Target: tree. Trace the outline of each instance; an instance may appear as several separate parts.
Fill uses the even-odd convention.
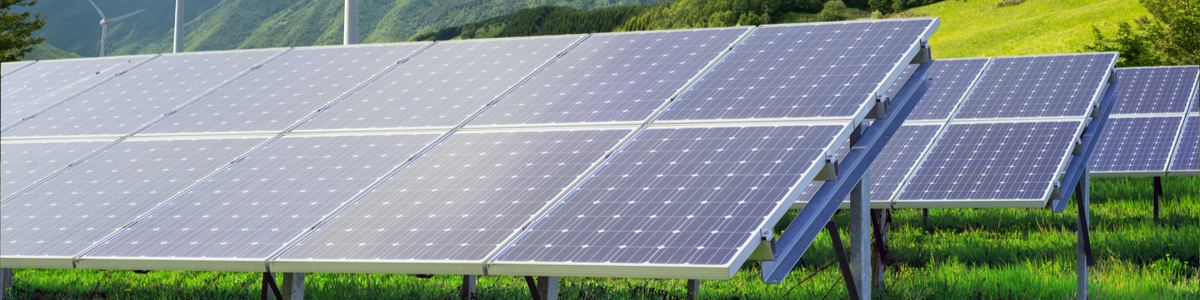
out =
[[[844,2],[837,0],[833,0],[825,3],[823,8],[816,17],[818,21],[837,21],[846,19],[847,8]]]
[[[38,44],[42,42],[44,38],[32,36],[34,32],[42,28],[45,23],[44,17],[38,14],[14,11],[13,7],[32,7],[37,0],[0,0],[0,61],[13,61],[20,60]]]
[[[1151,17],[1141,19],[1133,23],[1121,23],[1113,36],[1107,36],[1094,27],[1095,41],[1084,49],[1091,51],[1120,51],[1119,66],[1177,65],[1200,64],[1200,25],[1200,0],[1140,0],[1150,13]]]

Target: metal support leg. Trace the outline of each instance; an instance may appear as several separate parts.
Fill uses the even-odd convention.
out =
[[[1079,183],[1076,187],[1076,196],[1078,200],[1078,204],[1077,255],[1077,290],[1076,299],[1088,299],[1088,280],[1089,266],[1093,264],[1094,260],[1091,252],[1090,237],[1090,231],[1089,184],[1088,176],[1082,176]]]
[[[274,279],[274,275],[269,272],[263,272],[262,275],[261,299],[265,300],[272,299],[284,299],[281,292],[278,287]],[[273,296],[275,298],[270,298]]]
[[[9,268],[0,269],[0,300],[11,296],[12,291],[14,274],[13,269]]]
[[[928,208],[924,208],[923,210],[922,208],[923,222],[923,226],[925,227],[926,231],[929,231],[929,219],[930,209]]]
[[[849,252],[852,272],[857,290],[852,292],[857,293],[859,299],[871,299],[870,286],[872,282],[871,277],[872,270],[871,265],[872,250],[871,243],[871,223],[869,198],[866,177],[863,177],[850,194],[850,230],[851,248]]]
[[[700,280],[693,279],[687,281],[687,291],[686,300],[696,300],[700,299]]]
[[[883,287],[884,283],[884,273],[889,262],[889,250],[887,244],[890,215],[890,210],[882,209],[872,209],[871,214],[873,232],[873,241],[872,242],[874,251],[872,257],[872,289],[879,289]]]
[[[540,295],[540,300],[557,300],[558,292],[558,277],[554,277],[540,276],[537,281],[538,291]]]
[[[289,300],[303,300],[305,292],[305,273],[283,273],[282,299]]]
[[[838,261],[839,268],[843,277],[845,283],[851,300],[859,300],[855,283],[854,277],[852,273],[850,264],[846,254],[847,254],[840,236],[837,225],[831,221],[824,227],[829,234],[835,255]]]
[[[477,299],[477,276],[473,275],[464,275],[463,278],[463,282],[461,288],[461,298],[465,300],[470,300]]]
[[[1161,177],[1153,177],[1153,187],[1154,191],[1153,200],[1153,218],[1156,223],[1160,220],[1160,202],[1163,195],[1163,191]]]

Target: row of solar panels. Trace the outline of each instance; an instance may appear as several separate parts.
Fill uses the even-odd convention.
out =
[[[18,115],[3,131],[6,194],[1,208],[0,265],[7,267],[57,267],[260,271],[269,260],[272,271],[334,271],[458,274],[575,274],[728,279],[760,241],[759,234],[778,220],[826,162],[826,153],[842,146],[893,81],[897,80],[937,26],[936,19],[901,20],[367,46],[302,48],[41,62],[21,67],[5,65],[5,112]],[[47,80],[72,73],[82,75],[71,84]],[[91,64],[119,62],[97,73]]]
[[[1070,152],[1046,150],[1071,148],[1078,133],[1078,117],[1088,114],[1087,108],[1056,103],[1079,97],[1096,97],[1095,90],[1086,86],[1098,84],[1107,73],[1102,66],[1111,63],[1112,55],[1061,55],[1049,56],[939,60],[934,62],[929,70],[933,83],[905,123],[880,154],[869,172],[873,207],[951,207],[1044,206],[1054,188],[1055,180],[1071,157]],[[1118,68],[1115,105],[1089,165],[1092,174],[1124,176],[1139,175],[1193,175],[1197,173],[1197,138],[1197,76],[1200,66]],[[1028,117],[984,119],[986,112],[1022,110]],[[1035,115],[1075,116],[1071,119],[1052,118],[1039,120]],[[994,104],[971,105],[980,98],[996,100]],[[1073,113],[1049,114],[1045,112],[1072,108]],[[809,187],[809,198],[821,183]],[[1044,97],[1043,101],[1011,100]]]

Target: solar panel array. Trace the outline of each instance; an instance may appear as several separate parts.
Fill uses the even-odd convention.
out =
[[[1150,176],[1196,174],[1195,159],[1197,155],[1195,131],[1188,133],[1188,107],[1195,109],[1197,99],[1199,66],[1175,66],[1168,67],[1117,68],[1119,97],[1111,117],[1112,121],[1103,133],[1096,152],[1090,162],[1092,174],[1104,176]]]
[[[477,274],[538,269],[535,273],[727,279],[746,259],[763,229],[773,225],[817,175],[827,156],[845,147],[851,132],[899,77],[938,24],[935,18],[422,43],[236,51],[4,64],[6,125],[3,132],[4,196],[0,229],[0,265],[11,267],[220,270],[257,271],[270,262],[272,271],[318,271]],[[636,263],[632,273],[612,273]]]

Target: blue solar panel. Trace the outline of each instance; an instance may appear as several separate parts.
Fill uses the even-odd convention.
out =
[[[451,127],[459,124],[575,42],[581,37],[579,35],[566,36],[445,42],[438,43],[380,77],[306,122],[298,130],[423,127]]]
[[[949,118],[954,109],[964,97],[974,81],[987,63],[988,59],[954,59],[950,60],[938,60],[931,63],[926,75],[932,80],[928,88],[906,120],[944,120]],[[894,97],[908,80],[917,65],[909,65],[901,79],[894,83],[887,93],[890,97]]]
[[[0,198],[6,199],[14,194],[76,161],[112,142],[113,141],[51,141],[3,143],[0,149],[0,183]]]
[[[369,261],[409,265],[388,267],[392,271],[439,273],[481,273],[485,259],[530,221],[565,189],[605,156],[631,130],[561,130],[557,131],[479,132],[458,132],[421,156],[287,252],[279,260],[303,263],[321,260],[334,263],[321,268],[337,268],[338,262]],[[466,264],[466,270],[452,269],[454,263]],[[421,269],[420,262],[440,262]]]
[[[890,85],[890,77],[898,74],[916,53],[920,40],[927,39],[938,22],[932,19],[890,21],[808,24],[789,26],[768,26],[757,29],[683,95],[670,104],[658,120],[746,119],[835,117],[842,118],[858,116],[876,93],[882,94]]]
[[[76,97],[48,111],[5,132],[9,135],[44,136],[85,135],[123,135],[130,134],[174,109],[247,71],[282,50],[264,50],[197,53],[163,55]]]
[[[274,141],[186,192],[88,252],[84,259],[116,257],[150,259],[183,258],[258,259],[249,267],[261,269],[263,260],[317,223],[320,219],[387,174],[440,135],[436,134],[376,134],[337,136],[288,136]]]
[[[145,141],[125,140],[93,156],[0,205],[0,257],[59,257],[75,255],[177,193],[240,156],[266,139],[256,138],[168,140]]]
[[[1094,150],[1089,166],[1091,173],[1161,173],[1165,171],[1175,137],[1182,122],[1180,117],[1152,117],[1142,118],[1110,118],[1103,131],[1101,139]]]
[[[1169,171],[1173,173],[1175,172],[1184,173],[1194,173],[1200,170],[1200,166],[1197,162],[1197,159],[1200,154],[1198,151],[1198,144],[1200,144],[1200,132],[1198,132],[1198,126],[1200,126],[1200,119],[1196,116],[1190,116],[1185,119],[1185,123],[1178,142],[1175,148],[1175,153]]]
[[[1193,91],[1197,83],[1197,74],[1200,68],[1196,66],[1182,66],[1178,67],[1118,68],[1116,72],[1120,79],[1117,83],[1119,99],[1111,114],[1165,113],[1182,112],[1187,109],[1189,99],[1193,96]]]
[[[29,117],[97,84],[148,59],[153,56],[129,56],[125,57],[77,59],[43,61],[23,69],[20,74],[4,77],[0,90],[0,127],[6,129],[24,118]],[[4,136],[10,135],[6,130]]]
[[[599,34],[591,36],[524,83],[470,123],[474,125],[564,123],[642,121],[680,89],[740,36],[746,32],[747,28],[724,28],[726,29],[639,32],[615,34]]]
[[[1116,59],[1116,53],[1098,53],[1094,54],[1082,54],[996,58],[991,61],[956,114],[955,119],[986,118],[1054,117],[1058,116],[1082,117],[1089,113],[1094,102],[1098,100]]]
[[[946,128],[903,187],[896,201],[898,206],[905,202],[926,207],[942,205],[949,206],[1043,206],[1048,198],[1058,176],[1068,159],[1082,123],[1075,121],[1054,122],[951,124]]]
[[[504,273],[505,268],[515,265],[537,266],[543,272],[554,266],[575,266],[574,271],[560,271],[567,274],[602,274],[605,268],[643,266],[652,270],[629,271],[631,275],[650,276],[656,272],[672,272],[663,265],[711,270],[728,277],[738,266],[735,261],[758,236],[761,230],[783,215],[803,186],[797,186],[816,175],[820,162],[845,132],[845,126],[831,125],[692,128],[659,128],[644,130],[536,221],[498,255],[488,270]]]
[[[18,61],[14,62],[8,62],[0,63],[0,75],[7,76],[15,72],[36,62],[37,61]]]
[[[196,133],[250,131],[281,131],[377,74],[422,48],[426,44],[410,43],[404,44],[340,47],[319,47],[294,49],[274,59],[253,71],[146,128],[142,133]]]

